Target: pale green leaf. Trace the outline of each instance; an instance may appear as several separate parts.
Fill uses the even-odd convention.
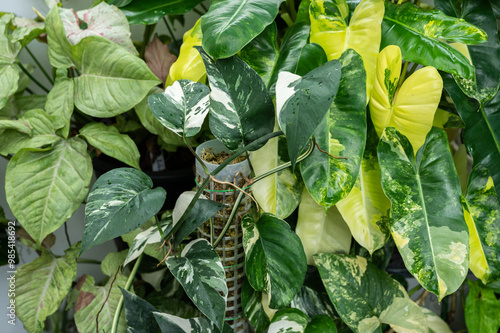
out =
[[[127,249],[122,251],[116,252],[109,252],[104,258],[101,263],[101,270],[104,274],[108,276],[112,276],[117,273],[118,269],[123,265],[124,267],[124,262],[128,254],[129,250]]]
[[[71,117],[74,109],[74,83],[73,79],[67,77],[67,69],[58,69],[56,72],[56,79],[53,87],[47,96],[45,107],[46,112],[51,115],[64,119],[64,126],[61,130],[61,133],[64,138],[67,138],[70,128]]]
[[[466,299],[465,308],[465,319],[468,331],[471,333],[497,333],[500,327],[500,320],[498,315],[500,312],[500,303],[497,299],[493,290],[487,288],[482,285],[480,281],[467,281],[469,288],[469,292]]]

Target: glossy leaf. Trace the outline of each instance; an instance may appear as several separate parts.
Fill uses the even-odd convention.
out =
[[[127,290],[120,288],[124,298],[124,307],[127,324],[127,333],[144,333],[157,332],[159,327],[152,312],[158,311],[155,307],[143,299]]]
[[[309,319],[306,315],[299,310],[290,308],[285,308],[276,313],[269,327],[268,333],[280,333],[284,332],[291,333],[303,333],[308,323]]]
[[[176,61],[177,57],[170,53],[168,45],[163,43],[159,38],[155,35],[150,43],[146,46],[144,56],[146,63],[153,73],[164,83],[165,83],[169,74],[172,64]]]
[[[320,292],[305,285],[303,285],[300,291],[299,291],[290,305],[293,308],[299,309],[311,318],[318,315],[326,315],[330,317],[336,317],[335,311],[332,304],[329,299],[325,291]]]
[[[103,153],[127,164],[137,169],[140,169],[139,162],[140,154],[135,143],[128,135],[120,133],[116,127],[111,126],[107,126],[102,123],[88,123],[80,131],[80,135],[84,137],[89,143],[89,144],[103,152]]]
[[[286,218],[295,211],[299,203],[303,188],[303,184],[292,171],[290,167],[270,175],[252,185],[252,194],[259,204],[260,209],[264,211],[272,214],[281,219]],[[289,161],[286,138],[282,137],[270,139],[262,148],[251,153],[251,160],[255,161],[252,165],[256,176],[259,176]]]
[[[466,281],[470,289],[465,302],[465,322],[469,333],[497,333],[500,327],[500,320],[498,314],[500,311],[500,303],[497,299],[493,290],[486,288],[478,281]]]
[[[329,296],[342,320],[355,332],[373,332],[383,324],[388,324],[397,332],[427,332],[424,315],[418,306],[409,297],[403,287],[386,273],[362,257],[321,253],[314,256],[320,274]]]
[[[45,319],[57,310],[69,291],[77,272],[76,255],[79,249],[80,243],[77,243],[65,251],[65,255],[58,258],[48,251],[43,251],[41,256],[37,258],[32,262],[19,267],[15,274],[15,298],[16,314],[23,324],[27,332],[42,332],[45,325]]]
[[[179,333],[230,333],[231,331],[230,327],[226,324],[224,324],[224,329],[220,330],[211,322],[206,318],[197,318],[185,319],[178,317],[166,313],[152,312],[157,322],[160,327],[162,333],[168,333],[172,332]]]
[[[152,189],[153,184],[150,178],[142,172],[132,168],[118,168],[105,173],[95,182],[89,195],[85,209],[86,222],[83,237],[82,253],[92,247],[124,234],[140,226],[161,209],[167,195],[163,188]]]
[[[149,106],[154,115],[160,123],[175,133],[180,136],[191,137],[198,134],[209,111],[209,97],[210,89],[204,84],[187,80],[178,80],[164,90],[163,94],[154,94],[149,96]]]
[[[303,149],[305,148],[316,129],[324,118],[337,93],[341,75],[340,64],[337,60],[332,60],[310,72],[302,77],[285,71],[280,72],[276,88],[276,109],[278,121],[280,127],[286,136],[288,144],[288,152],[293,169],[297,158]]]
[[[259,291],[255,291],[248,282],[249,281],[245,280],[242,286],[241,299],[242,309],[245,316],[252,325],[254,327],[255,331],[259,333],[265,330],[270,324],[270,319],[267,314],[262,303],[263,301],[263,293]]]
[[[226,284],[226,276],[220,258],[206,239],[197,239],[188,244],[183,250],[180,257],[171,257],[167,258],[166,263],[170,271],[183,287],[186,293],[202,313],[206,316],[221,330],[224,324],[224,319],[228,290]]]
[[[279,7],[283,0],[218,0],[211,3],[209,11],[201,17],[201,21],[203,36],[203,48],[213,59],[227,58],[233,56],[254,38],[260,34],[266,27],[273,22],[278,13]]]
[[[384,192],[391,201],[391,233],[408,270],[424,288],[436,294],[440,300],[460,287],[467,273],[469,258],[468,230],[465,222],[460,198],[461,192],[459,181],[448,146],[446,132],[436,128],[432,129],[424,144],[415,157],[409,141],[394,128],[390,127],[385,129],[378,147],[378,153]]]
[[[228,148],[233,151],[263,136],[272,132],[274,124],[274,107],[270,96],[260,76],[246,63],[236,57],[220,60],[216,62],[204,52],[200,52],[205,63],[211,88],[210,99],[210,128],[214,136]]]
[[[68,78],[66,69],[58,69],[56,72],[56,79],[53,87],[48,94],[45,105],[45,109],[48,114],[64,119],[64,126],[61,130],[61,133],[64,138],[67,138],[70,130],[70,123],[74,108],[74,79]]]
[[[348,50],[338,59],[342,66],[339,88],[334,100],[322,121],[314,132],[315,141],[323,151],[316,149],[300,165],[300,170],[306,187],[316,202],[328,209],[347,196],[353,187],[358,175],[365,146],[367,126],[366,119],[366,74],[363,68],[363,62],[360,56],[353,50]]]
[[[421,309],[424,314],[426,318],[427,324],[429,329],[429,333],[453,333],[447,323],[442,318],[437,315],[432,311],[424,307],[421,307]]]
[[[351,245],[351,234],[349,228],[335,206],[331,207],[327,210],[316,202],[305,189],[300,204],[296,229],[295,231],[301,240],[307,259],[308,265],[314,265],[313,255],[317,253],[348,253]]]
[[[381,136],[385,127],[394,127],[409,139],[415,152],[424,144],[427,133],[431,130],[435,113],[441,98],[443,82],[437,70],[432,67],[426,67],[417,71],[405,80],[402,86],[397,89],[401,71],[401,49],[397,46],[392,45],[385,48],[380,53],[377,63],[376,75],[370,103],[370,115],[378,135]]]
[[[133,0],[128,4],[120,8],[128,19],[130,25],[139,24],[149,25],[154,24],[161,20],[166,15],[181,15],[190,11],[199,4],[203,0],[149,0],[147,3],[141,0]]]
[[[500,260],[497,255],[500,250],[500,204],[489,171],[481,165],[477,165],[472,171],[469,180],[466,197],[466,202],[464,202],[464,211],[469,230],[470,262],[469,266],[474,275],[480,279],[486,284],[500,279]]]
[[[311,42],[321,45],[327,54],[328,60],[337,59],[349,48],[353,49],[362,57],[366,73],[366,96],[370,97],[373,81],[375,74],[376,63],[381,39],[381,24],[384,14],[384,1],[380,0],[367,0],[363,1],[357,6],[349,20],[349,9],[346,0],[313,0],[310,7],[311,27]]]
[[[313,317],[309,323],[304,331],[304,333],[320,333],[324,332],[337,333],[337,328],[334,321],[330,316],[324,315],[318,315],[314,317]]]
[[[269,300],[269,307],[278,309],[288,305],[303,284],[307,266],[306,257],[299,237],[292,231],[287,223],[265,212],[256,223],[251,216],[247,215],[242,219],[243,233],[243,243],[246,255],[245,262],[247,278],[249,282],[255,290],[268,292]]]
[[[10,208],[21,224],[39,246],[47,235],[56,230],[66,221],[70,218],[86,197],[92,174],[92,167],[91,160],[86,150],[87,146],[83,140],[76,137],[66,141],[62,140],[56,143],[51,149],[43,150],[22,149],[14,155],[7,166],[6,177],[6,195]]]
[[[297,74],[302,76],[306,74],[317,67],[321,66],[328,61],[326,54],[323,49],[319,44],[313,43],[308,43],[302,48],[297,66],[296,73]]]
[[[443,39],[451,42],[482,43],[487,39],[484,31],[465,21],[444,15],[441,11],[425,11],[408,2],[399,6],[385,1],[385,14],[382,26],[382,39],[381,48],[391,45],[396,45],[400,47],[402,52],[402,58],[426,66],[431,66],[444,71],[470,79],[474,74],[474,69],[465,56],[449,45],[438,39]]]

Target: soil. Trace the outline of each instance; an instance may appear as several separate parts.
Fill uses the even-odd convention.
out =
[[[209,147],[202,150],[201,154],[201,158],[205,161],[210,163],[219,165],[229,158],[229,157],[233,155],[226,152],[222,152],[215,154],[212,147]],[[246,160],[246,156],[239,155],[236,159],[235,159],[228,164],[235,164],[243,161]]]

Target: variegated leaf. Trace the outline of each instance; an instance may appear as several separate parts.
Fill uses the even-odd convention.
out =
[[[53,87],[48,94],[45,106],[45,110],[49,115],[56,116],[64,120],[64,127],[60,130],[63,137],[67,139],[70,129],[70,123],[74,108],[74,79],[68,78],[66,69],[56,69],[56,79]]]
[[[143,299],[127,290],[120,288],[124,299],[124,307],[127,324],[127,333],[144,333],[157,332],[159,328],[153,313],[158,311],[155,307]]]
[[[271,318],[267,314],[263,304],[264,298],[265,293],[259,291],[255,291],[248,282],[246,279],[243,283],[241,295],[241,301],[243,312],[245,316],[252,325],[256,332],[260,333],[266,329],[269,326]]]
[[[303,285],[301,289],[290,304],[290,307],[300,310],[311,318],[318,315],[326,315],[330,317],[336,317],[335,310],[326,293],[322,292],[321,293],[310,287]]]
[[[434,116],[442,95],[443,81],[435,68],[429,66],[418,70],[405,80],[402,86],[398,88],[402,61],[400,47],[391,45],[383,49],[378,57],[376,75],[370,103],[370,115],[378,135],[381,136],[385,127],[394,127],[409,139],[415,153],[423,145],[427,134],[432,127]]]
[[[428,333],[425,317],[420,308],[411,300],[403,287],[386,273],[362,257],[321,253],[313,256],[329,296],[342,320],[356,333],[373,332],[383,324],[388,324],[397,332],[418,333]]]
[[[424,314],[425,315],[429,331],[429,333],[453,333],[447,323],[443,319],[427,308],[423,307],[421,307],[421,309]]]
[[[288,146],[288,152],[293,169],[294,168],[296,160],[300,153],[305,148],[314,132],[325,116],[337,93],[341,75],[341,67],[340,62],[336,60],[332,60],[317,68],[302,77],[298,75],[285,71],[280,72],[276,86],[276,109],[279,126],[286,135]]]
[[[290,308],[285,308],[276,313],[269,327],[268,333],[303,333],[307,326],[309,319],[304,313],[299,310]]]
[[[260,76],[246,63],[236,57],[221,59],[216,62],[207,55],[204,51],[200,50],[207,71],[211,89],[210,98],[210,128],[214,136],[229,149],[234,151],[267,134],[272,132],[274,124],[274,107],[270,96]]]
[[[161,124],[180,136],[191,137],[197,135],[209,111],[209,96],[210,91],[208,87],[201,83],[183,79],[174,82],[171,86],[167,87],[163,93],[150,95],[148,99],[150,108],[153,114]]]
[[[297,219],[296,233],[301,240],[307,259],[308,265],[314,265],[313,255],[317,253],[348,253],[351,245],[351,234],[349,228],[340,214],[337,208],[333,206],[327,210],[313,199],[305,188],[299,207],[298,220]]]
[[[500,259],[498,255],[500,251],[500,206],[493,182],[488,169],[479,164],[471,172],[467,189],[466,200],[464,203],[464,211],[469,230],[470,262],[469,267],[476,277],[482,280],[485,284],[500,280]]]
[[[45,32],[44,26],[44,22],[39,22],[34,19],[25,18],[21,17],[15,17],[12,22],[15,27],[14,31],[12,31],[11,38],[12,42],[20,42],[23,47],[27,45],[33,40],[38,37]]]
[[[268,213],[264,213],[256,223],[251,216],[247,215],[242,219],[243,233],[243,243],[246,256],[245,260],[247,279],[255,290],[268,292],[269,297],[269,306],[274,309],[282,308],[288,305],[303,284],[307,267],[306,257],[299,237],[292,231],[286,222]]]
[[[223,329],[226,304],[228,290],[226,284],[226,276],[220,258],[206,239],[197,239],[188,244],[183,250],[180,257],[171,257],[167,258],[166,263],[170,271],[183,287],[186,293],[202,313],[206,316],[221,330]]]
[[[313,0],[310,5],[311,29],[311,42],[321,45],[327,54],[328,60],[337,59],[349,48],[353,49],[362,57],[366,73],[366,89],[367,103],[370,97],[373,82],[375,74],[376,63],[381,40],[381,23],[384,16],[384,0],[365,0],[360,3],[349,18],[349,9],[346,0]]]
[[[357,179],[365,146],[367,128],[366,117],[366,74],[363,67],[363,61],[356,51],[349,49],[339,59],[341,66],[341,76],[338,91],[333,102],[322,121],[314,132],[315,141],[323,151],[315,149],[309,157],[300,163],[300,170],[306,187],[316,202],[327,209],[331,207],[348,195]]]
[[[83,238],[82,253],[92,247],[124,234],[140,226],[160,210],[166,198],[166,191],[160,187],[152,189],[153,185],[152,180],[145,174],[138,170],[130,168],[116,168],[104,174],[95,182],[89,195],[85,209],[86,218]]]
[[[391,233],[408,270],[419,282],[423,287],[437,295],[439,300],[458,289],[465,278],[468,270],[469,256],[469,237],[461,203],[461,189],[448,144],[446,133],[442,130],[435,128],[431,130],[424,144],[415,156],[409,140],[394,128],[390,127],[385,129],[378,147],[378,153],[384,192],[391,201]]]
[[[153,312],[154,317],[156,321],[160,327],[162,333],[173,333],[171,332],[180,333],[228,333],[232,332],[229,326],[225,324],[223,329],[220,329],[215,326],[213,322],[211,322],[206,318],[196,318],[186,319],[175,316],[165,313]]]
[[[317,315],[311,319],[303,333],[325,333],[323,332],[337,333],[337,328],[335,322],[332,317],[325,315]]]

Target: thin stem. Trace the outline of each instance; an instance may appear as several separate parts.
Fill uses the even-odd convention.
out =
[[[209,175],[209,171],[204,162],[201,158],[202,157],[198,156],[191,146],[189,144],[184,134],[183,133],[182,138],[184,143],[188,148],[191,152],[195,158],[201,165],[203,168],[206,175]]]
[[[412,289],[408,292],[408,295],[411,297],[415,292],[419,291],[422,287],[421,285],[418,285]]]
[[[100,266],[101,262],[101,261],[96,260],[92,259],[78,258],[77,259],[77,263],[90,264],[99,264]]]
[[[286,4],[288,9],[288,11],[293,22],[294,20],[295,22],[297,15],[297,13],[295,9],[295,1],[293,0],[286,0]]]
[[[146,25],[143,36],[143,42],[141,46],[140,55],[141,58],[144,58],[145,50],[146,47],[148,43],[149,43],[154,32],[155,31],[156,23],[151,25]]]
[[[68,231],[67,224],[68,223],[64,223],[64,228],[65,234],[69,247],[71,247],[71,243]]]
[[[111,329],[111,333],[115,333],[117,332],[118,324],[121,312],[121,311],[124,301],[123,293],[122,295],[117,306]],[[143,254],[141,254],[137,259],[132,270],[124,288],[124,290],[128,291],[128,290],[132,284],[138,269],[142,260]]]
[[[205,14],[199,10],[195,8],[193,8],[193,12],[194,12],[200,16],[202,16]]]
[[[156,215],[154,216],[155,218],[155,223],[162,238],[163,239],[167,238],[166,237],[166,236],[163,231],[161,227],[159,222],[160,222]]]
[[[418,63],[413,63],[412,67],[410,69],[407,74],[408,77],[412,75],[415,71],[418,66]]]
[[[221,233],[213,245],[213,248],[216,248],[220,242],[221,242],[230,226],[232,221],[238,210],[240,204],[243,198],[244,193],[240,192],[233,206],[233,208],[229,217]]]
[[[407,69],[409,61],[405,61],[404,64],[403,68],[399,81],[398,85],[398,89],[399,89],[405,80],[406,78]]]
[[[30,94],[33,95],[34,93],[31,89],[27,87],[27,88],[24,89]]]
[[[170,26],[164,16],[162,19],[166,26],[173,41],[178,49],[180,48],[180,46],[174,35],[174,34]]]
[[[35,62],[42,72],[49,82],[53,85],[54,85],[54,81],[53,80],[43,67],[38,60],[26,45],[25,48],[28,53]]]
[[[48,93],[51,91],[44,86],[36,79],[32,76],[29,72],[21,63],[17,62],[16,63],[25,74],[36,84],[43,90]]]
[[[200,5],[206,13],[207,11],[208,13],[208,10],[204,5],[203,3],[200,3]]]

